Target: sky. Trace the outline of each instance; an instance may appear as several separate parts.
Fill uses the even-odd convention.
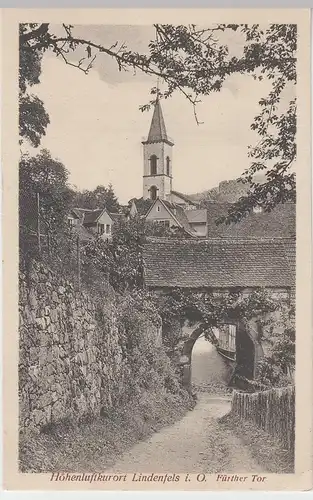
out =
[[[30,90],[43,100],[51,121],[40,147],[49,149],[53,157],[60,159],[70,172],[69,181],[79,189],[93,189],[99,184],[107,186],[111,182],[121,203],[126,203],[131,197],[142,197],[143,154],[141,142],[148,133],[153,111],[141,112],[138,107],[150,101],[150,88],[156,86],[156,79],[137,72],[119,72],[116,63],[105,55],[99,56],[96,65],[87,75],[48,53],[43,57],[41,83]],[[185,193],[200,192],[217,186],[220,181],[238,177],[249,166],[248,145],[257,143],[258,137],[249,127],[259,110],[258,100],[268,94],[270,87],[269,81],[257,82],[247,75],[234,75],[228,78],[221,92],[204,97],[197,111],[201,125],[197,125],[191,104],[179,93],[161,103],[168,135],[174,140],[173,157],[173,189]],[[124,41],[130,49],[145,52],[150,39],[154,37],[154,29],[149,26],[104,26],[81,26],[76,28],[76,33],[86,39],[109,45],[117,40]],[[234,51],[242,49],[241,41],[229,40]]]

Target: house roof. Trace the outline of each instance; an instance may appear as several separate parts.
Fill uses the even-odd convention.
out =
[[[192,210],[186,210],[185,213],[189,223],[207,223],[207,210],[203,209],[194,209]]]
[[[75,208],[71,210],[71,214],[75,215],[77,219],[78,219],[82,222],[84,218],[86,212],[92,212],[92,210],[91,209]]]
[[[184,201],[193,205],[197,206],[199,203],[194,200],[190,197],[189,196],[177,191],[171,190],[171,194],[173,194],[178,197],[182,199]]]
[[[174,220],[176,220],[181,227],[189,234],[193,236],[197,236],[193,229],[190,225],[188,221],[188,219],[186,215],[186,211],[180,206],[171,202],[157,198],[157,199],[155,203],[159,200],[167,209]],[[150,209],[147,213],[146,215],[148,215],[149,211],[153,208],[153,204]]]
[[[207,202],[208,217],[207,221],[208,225],[208,237],[242,238],[261,237],[294,237],[296,233],[296,206],[292,203],[281,204],[275,207],[271,212],[251,213],[240,222],[229,224],[221,224],[217,225],[216,221],[219,217],[227,215],[228,209],[232,204],[226,203]]]
[[[121,218],[125,218],[125,214],[123,213],[116,213],[108,212],[109,215],[113,221],[117,221],[123,219]]]
[[[286,253],[286,248],[295,247],[295,242],[291,240],[279,239],[250,240],[244,239],[240,240],[212,239],[205,240],[191,239],[187,240],[159,239],[150,238],[144,246],[143,254],[145,273],[145,282],[148,287],[176,287],[189,288],[212,287],[222,288],[237,287],[292,287],[295,279],[294,273]]]
[[[103,209],[98,209],[90,211],[86,211],[84,217],[83,223],[86,224],[91,224],[96,222],[104,211],[105,209],[101,208]]]
[[[158,98],[157,99],[155,105],[149,132],[148,137],[146,142],[149,143],[161,142],[163,141],[171,143],[167,135],[167,133],[164,120],[160,102]]]

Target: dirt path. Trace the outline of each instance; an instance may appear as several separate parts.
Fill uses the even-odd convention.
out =
[[[229,412],[231,395],[227,393],[226,382],[231,369],[219,355],[214,347],[204,339],[199,339],[194,346],[192,358],[192,382],[198,396],[198,401],[196,407],[185,415],[183,419],[153,435],[150,439],[139,443],[121,457],[112,468],[112,472],[181,472],[201,472],[214,473],[225,472],[229,473],[254,472],[263,472],[262,468],[258,465],[252,457],[248,447],[226,427],[219,423],[218,419]]]
[[[129,451],[125,453],[112,469],[116,472],[193,472],[205,472],[212,473],[225,472],[229,473],[234,472],[262,472],[261,468],[250,455],[249,450],[241,441],[230,432],[222,428],[217,419],[226,414],[230,408],[229,398],[216,396],[211,396],[207,393],[201,393],[197,404],[194,410],[189,412],[182,420],[169,427],[163,429],[148,440],[137,444]]]

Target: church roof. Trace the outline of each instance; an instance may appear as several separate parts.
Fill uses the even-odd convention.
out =
[[[181,240],[149,238],[144,247],[143,253],[145,273],[145,282],[148,287],[222,288],[239,287],[293,287],[295,282],[295,268],[291,254],[295,252],[295,239],[281,239],[235,240],[215,239],[199,240],[195,239]]]
[[[207,204],[208,216],[207,220],[208,228],[208,236],[213,238],[218,237],[233,238],[270,237],[294,237],[296,233],[296,205],[292,203],[278,204],[271,212],[251,213],[246,217],[237,223],[225,224],[224,223],[217,225],[216,222],[219,217],[227,215],[228,210],[232,205],[229,203],[211,202]]]
[[[167,133],[164,120],[160,102],[157,98],[155,105],[153,115],[149,132],[148,137],[146,142],[149,143],[160,142],[164,141],[172,144],[172,143],[167,135]]]
[[[195,201],[187,195],[177,191],[172,190],[171,193],[172,194],[176,196],[186,202],[195,206],[198,206],[199,204],[199,203]]]

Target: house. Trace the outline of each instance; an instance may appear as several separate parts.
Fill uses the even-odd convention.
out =
[[[112,230],[114,223],[123,218],[126,214],[112,213],[103,208],[101,209],[93,209],[75,208],[70,211],[67,219],[69,227],[84,241],[88,241],[98,236],[106,240],[112,238]]]
[[[156,223],[164,225],[166,227],[177,227],[183,229],[188,235],[193,237],[202,236],[206,236],[206,210],[197,210],[191,211],[194,215],[193,219],[189,217],[189,211],[183,209],[183,207],[177,204],[157,198],[148,211],[145,216],[146,221],[152,221]]]

